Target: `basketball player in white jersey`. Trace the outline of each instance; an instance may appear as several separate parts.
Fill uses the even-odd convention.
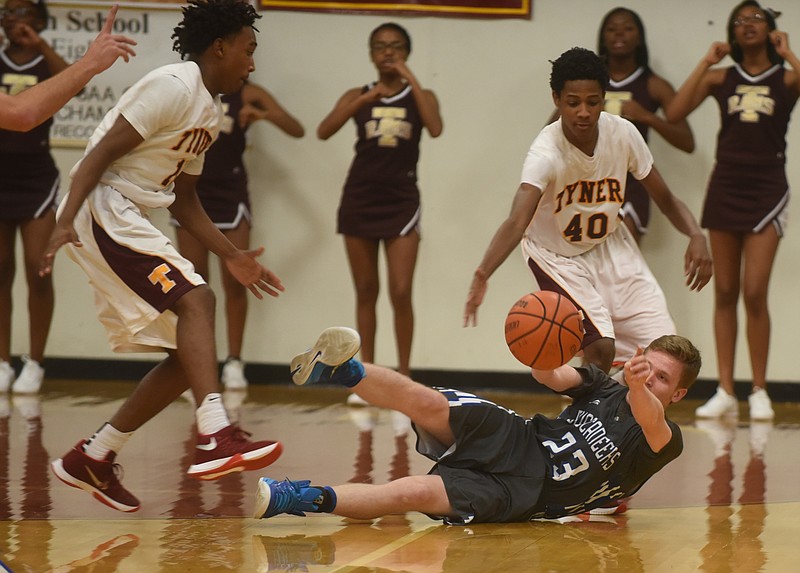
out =
[[[229,421],[220,396],[214,330],[214,294],[193,267],[149,220],[148,210],[166,206],[182,227],[223,260],[233,276],[260,298],[262,291],[274,296],[283,288],[279,279],[255,260],[264,250],[239,251],[211,222],[197,198],[195,183],[202,170],[204,153],[218,135],[224,116],[219,94],[238,91],[254,69],[253,54],[257,45],[253,23],[259,16],[251,5],[239,0],[192,0],[183,10],[183,21],[174,29],[174,49],[189,60],[155,69],[130,88],[95,130],[82,160],[73,168],[71,190],[60,207],[57,224],[46,252],[42,272],[49,273],[56,250],[64,244],[70,256],[85,270],[94,288],[99,317],[116,352],[166,351],[167,357],[144,377],[132,395],[95,434],[52,463],[53,472],[68,485],[91,492],[95,498],[118,511],[137,511],[140,501],[122,486],[115,471],[115,456],[134,432],[190,387],[198,407],[196,414],[198,433],[195,462],[187,472],[198,479],[214,480],[228,473],[261,468],[276,460],[281,452],[281,443],[270,441],[250,442],[247,434]]]
[[[523,254],[541,289],[556,291],[570,298],[583,313],[586,333],[583,344],[584,360],[608,372],[614,362],[624,362],[659,335],[676,332],[663,293],[622,221],[620,209],[625,198],[625,183],[628,172],[641,182],[653,200],[676,229],[690,238],[683,266],[688,287],[700,291],[710,280],[712,269],[705,236],[685,204],[673,195],[654,166],[652,155],[638,131],[629,121],[602,111],[608,75],[601,59],[589,50],[573,47],[553,62],[550,84],[560,118],[543,129],[530,148],[522,170],[521,183],[514,198],[510,216],[500,225],[474,275],[465,308],[464,325],[477,323],[477,309],[485,295],[489,278],[522,239]]]

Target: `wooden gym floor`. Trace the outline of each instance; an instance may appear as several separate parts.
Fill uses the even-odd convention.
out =
[[[124,484],[142,500],[142,510],[132,515],[113,511],[79,490],[65,486],[50,473],[48,463],[91,434],[115,410],[132,389],[132,382],[47,381],[40,398],[0,396],[0,568],[15,572],[252,572],[287,571],[370,573],[409,572],[486,573],[516,571],[626,571],[785,572],[798,570],[800,523],[800,404],[777,404],[775,423],[750,424],[745,409],[739,421],[694,421],[695,400],[671,408],[671,417],[683,426],[685,447],[683,455],[650,481],[631,501],[631,509],[623,516],[552,522],[446,527],[417,513],[357,523],[328,515],[282,516],[267,520],[251,520],[256,480],[262,472],[231,475],[209,484],[184,477],[194,449],[193,405],[181,400],[172,405],[133,437],[117,460],[124,465]],[[225,393],[230,414],[257,437],[282,440],[284,455],[263,473],[275,478],[309,479],[321,485],[353,481],[380,483],[411,473],[426,473],[431,463],[414,451],[414,440],[402,418],[389,411],[346,406],[344,390],[253,385],[246,393]],[[525,415],[559,413],[562,399],[546,394],[480,393]]]

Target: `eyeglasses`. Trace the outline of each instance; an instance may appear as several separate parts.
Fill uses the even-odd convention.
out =
[[[403,51],[407,51],[407,45],[402,42],[393,42],[389,43],[381,42],[373,43],[370,47],[373,52],[380,53],[390,50],[399,52]]]
[[[4,18],[12,16],[14,17],[21,18],[34,14],[34,8],[21,6],[16,8],[0,8],[0,18]]]
[[[737,27],[742,26],[748,24],[756,24],[765,23],[766,19],[764,15],[760,13],[755,13],[750,16],[740,16],[733,20],[733,25]]]

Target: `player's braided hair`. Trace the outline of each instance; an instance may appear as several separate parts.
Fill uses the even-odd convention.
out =
[[[261,17],[250,4],[242,0],[189,0],[188,5],[183,7],[183,18],[180,24],[175,28],[172,37],[174,39],[173,50],[181,54],[182,60],[187,55],[196,56],[205,51],[217,38],[226,38],[237,34],[243,28],[248,26],[257,31],[254,25],[255,20]]]
[[[608,75],[603,61],[592,51],[584,48],[574,47],[561,54],[557,60],[551,62],[552,68],[550,79],[550,88],[559,95],[567,81],[588,80],[596,80],[604,91],[608,86]]]

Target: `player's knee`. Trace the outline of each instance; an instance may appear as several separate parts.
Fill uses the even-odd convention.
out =
[[[432,481],[426,476],[409,476],[400,483],[397,493],[398,501],[405,507],[411,509],[417,509],[430,507],[434,503],[438,501],[439,489],[433,486]]]
[[[748,314],[762,314],[767,312],[767,294],[766,290],[758,288],[760,289],[746,289],[743,293],[743,303]]]
[[[379,290],[379,285],[378,281],[366,280],[355,282],[355,290],[359,302],[373,302],[377,301]]]
[[[179,315],[183,312],[192,311],[210,312],[215,313],[216,298],[214,293],[208,285],[204,284],[194,288],[182,296],[175,304],[172,310]]]
[[[403,283],[405,284],[390,285],[390,298],[392,305],[396,308],[406,308],[411,306],[412,300],[412,289],[410,283]]]
[[[420,419],[430,421],[441,419],[449,419],[449,411],[450,407],[447,398],[439,392],[420,384],[415,387],[415,391],[413,399],[414,407],[414,415]]]

